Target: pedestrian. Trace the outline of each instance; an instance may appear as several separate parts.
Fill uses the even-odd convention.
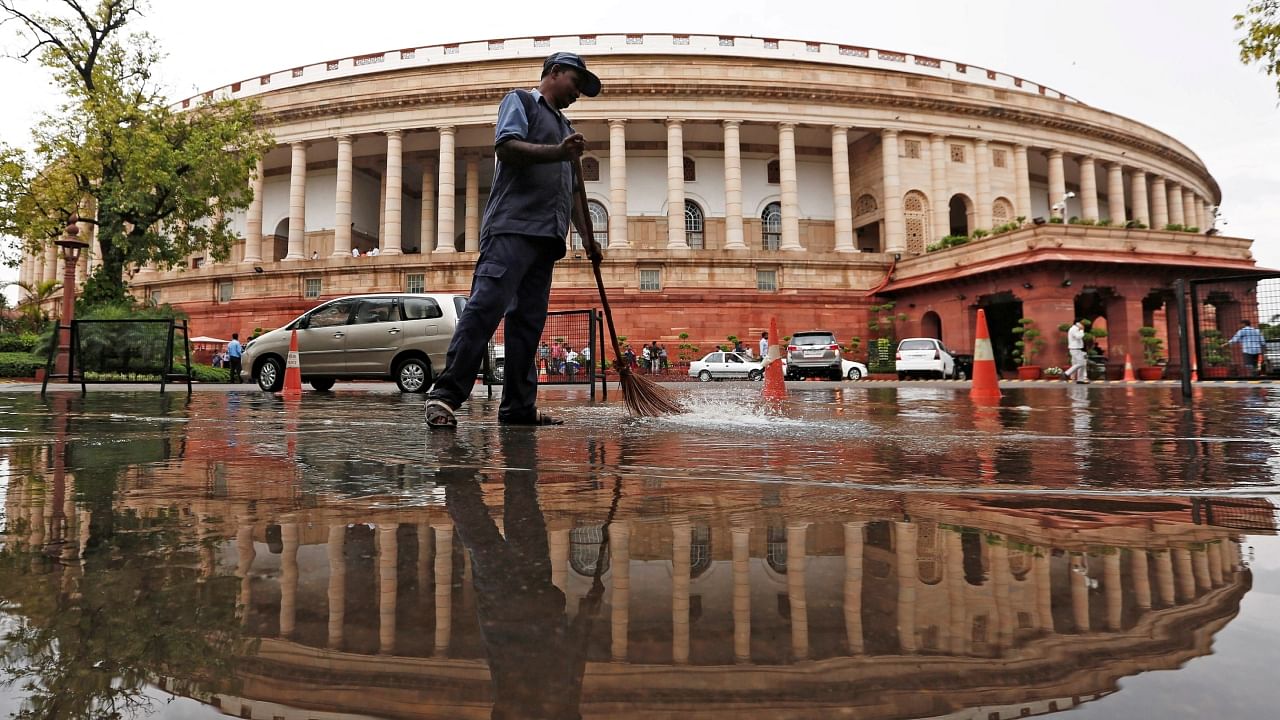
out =
[[[646,344],[642,346],[642,350],[640,354],[640,361],[642,369],[646,372],[651,371],[650,346]]]
[[[1263,352],[1264,344],[1264,338],[1260,331],[1252,326],[1251,321],[1247,319],[1240,320],[1241,327],[1228,342],[1232,344],[1239,344],[1243,358],[1246,374],[1250,376],[1256,375],[1258,367],[1258,361]]]
[[[318,251],[314,250],[313,251],[311,255],[311,260],[317,260],[319,259],[319,255]]]
[[[1067,330],[1068,342],[1068,350],[1072,364],[1066,372],[1067,378],[1081,384],[1088,384],[1088,361],[1084,345],[1085,335],[1084,320],[1079,319]]]
[[[359,248],[355,247],[353,247],[351,251],[352,258],[353,257],[360,257],[360,252]]]
[[[659,359],[660,369],[664,372],[668,369],[668,354],[665,345],[659,347]]]
[[[368,256],[372,256],[371,257],[380,255],[380,248],[376,246],[368,250]]]
[[[241,365],[242,351],[242,347],[238,337],[238,333],[233,333],[232,337],[227,346],[226,351],[227,360],[230,371],[230,382],[238,384],[242,382],[241,375],[242,369]]]
[[[746,352],[746,348],[741,339],[735,339],[733,351],[740,354]]]
[[[532,368],[546,320],[554,263],[564,256],[571,219],[584,240],[584,249],[593,263],[602,260],[601,248],[584,226],[585,209],[575,199],[574,165],[585,149],[586,141],[561,112],[581,96],[596,97],[602,85],[580,56],[567,52],[557,52],[545,58],[539,86],[532,91],[513,90],[504,97],[498,111],[494,143],[497,160],[481,231],[480,248],[469,300],[451,340],[444,369],[428,393],[425,416],[430,427],[456,427],[455,412],[469,397],[488,342],[505,315],[506,365],[515,368]],[[537,410],[537,373],[520,371],[508,373],[497,417],[504,424],[551,425],[563,422]]]
[[[759,349],[761,360],[767,359],[769,348],[769,333],[765,331],[761,333],[761,337],[759,343]]]

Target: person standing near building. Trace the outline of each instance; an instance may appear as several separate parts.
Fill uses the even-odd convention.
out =
[[[226,349],[227,362],[230,370],[230,382],[238,384],[242,382],[241,375],[242,370],[241,361],[243,350],[238,338],[238,333],[233,333]]]
[[[1088,362],[1084,346],[1085,334],[1083,320],[1078,320],[1067,330],[1069,355],[1072,363],[1066,373],[1068,378],[1082,384],[1088,384]]]
[[[531,91],[513,90],[504,97],[499,108],[494,141],[497,163],[482,226],[480,248],[469,300],[451,340],[444,369],[428,393],[425,418],[430,427],[456,427],[455,411],[470,397],[476,375],[491,337],[505,314],[506,375],[498,416],[500,424],[559,425],[563,423],[537,410],[537,373],[533,362],[546,321],[554,265],[566,252],[565,238],[572,220],[583,240],[585,251],[594,263],[603,259],[600,246],[585,228],[585,208],[574,198],[574,165],[587,145],[562,112],[583,95],[594,98],[601,91],[601,82],[576,53],[556,52],[545,59],[539,86]]]
[[[1260,331],[1252,326],[1251,321],[1244,318],[1241,322],[1241,327],[1232,337],[1229,341],[1230,344],[1239,344],[1245,368],[1246,374],[1252,376],[1256,374],[1258,369],[1258,361],[1263,352],[1264,346],[1264,339]]]
[[[761,333],[761,337],[759,343],[760,360],[767,360],[769,347],[769,333],[765,331]]]

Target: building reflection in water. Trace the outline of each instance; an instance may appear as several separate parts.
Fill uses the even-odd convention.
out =
[[[542,707],[547,716],[727,715],[735,712],[816,714],[856,706],[865,718],[931,717],[982,707],[1002,718],[1050,713],[1116,691],[1120,677],[1179,665],[1209,652],[1212,639],[1235,615],[1252,579],[1240,556],[1242,533],[1272,533],[1273,508],[1266,500],[1137,496],[906,493],[745,483],[661,483],[635,474],[566,472],[561,438],[547,433],[480,428],[427,452],[426,478],[398,468],[389,483],[413,491],[401,496],[315,492],[324,463],[225,455],[217,438],[188,439],[182,423],[158,423],[111,462],[84,463],[56,419],[40,442],[6,447],[9,466],[0,601],[27,629],[67,643],[65,619],[93,610],[114,630],[82,639],[86,655],[61,658],[63,664],[100,662],[105,645],[129,636],[165,638],[167,648],[113,654],[113,672],[157,683],[241,717],[303,717],[293,710],[381,717],[490,717]],[[633,467],[637,447],[618,440],[584,454]],[[73,687],[71,667],[43,666],[49,687]]]

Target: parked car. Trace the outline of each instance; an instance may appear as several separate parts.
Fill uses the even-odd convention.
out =
[[[942,379],[956,377],[956,363],[953,356],[939,340],[932,338],[906,338],[899,342],[895,358],[898,377],[902,379],[912,375],[937,377]]]
[[[868,372],[867,366],[861,363],[842,358],[841,373],[841,377],[853,381],[859,380],[867,376]],[[788,363],[787,358],[782,358],[783,369],[785,378]]]
[[[337,380],[360,379],[394,380],[402,392],[425,392],[432,380],[444,367],[446,352],[466,300],[465,296],[453,294],[424,294],[386,293],[342,297],[322,303],[284,326],[251,340],[245,348],[242,362],[260,388],[266,391],[277,391],[282,387],[292,331],[297,329],[299,361],[302,379],[321,392],[332,388]]]
[[[763,362],[752,358],[742,353],[716,351],[708,354],[700,360],[691,361],[688,374],[705,383],[715,379],[740,379],[759,380],[763,378]]]
[[[841,349],[832,332],[819,330],[795,332],[789,342],[785,356],[788,362],[784,367],[786,379],[791,380],[807,377],[820,377],[837,381],[844,377]]]

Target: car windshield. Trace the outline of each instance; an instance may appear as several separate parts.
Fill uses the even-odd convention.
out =
[[[925,339],[919,340],[903,340],[899,347],[899,351],[916,350],[924,350],[931,351],[935,349],[934,341]]]
[[[799,335],[793,336],[792,343],[796,345],[806,345],[810,346],[817,345],[830,345],[835,343],[834,337],[829,334],[810,334],[806,335]]]

